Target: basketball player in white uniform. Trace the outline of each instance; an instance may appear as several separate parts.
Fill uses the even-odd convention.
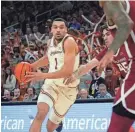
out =
[[[72,37],[67,34],[67,30],[66,23],[63,19],[59,18],[58,18],[53,21],[51,31],[53,35],[52,39],[48,42],[48,48],[47,55],[43,57],[31,65],[34,69],[38,68],[49,64],[49,72],[47,73],[29,72],[26,77],[29,78],[28,81],[38,80],[42,79],[46,79],[39,96],[37,105],[38,109],[37,115],[36,116],[31,126],[30,131],[31,132],[40,132],[42,123],[44,120],[48,112],[50,111],[49,119],[47,123],[47,131],[49,132],[53,132],[58,126],[58,125],[62,120],[67,112],[74,102],[75,102],[78,91],[77,87],[80,81],[78,80],[68,85],[68,86],[63,83],[64,77],[68,77],[73,74],[72,73],[78,69],[79,65],[79,60],[78,47],[75,41]]]

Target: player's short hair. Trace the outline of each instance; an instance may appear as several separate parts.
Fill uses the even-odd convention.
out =
[[[113,33],[117,32],[116,31],[115,29],[110,29],[112,30],[109,29],[107,24],[105,24],[101,26],[100,29],[100,33],[101,31],[102,35],[104,30],[111,31]]]
[[[101,33],[103,33],[103,30],[108,30],[109,31],[107,24],[105,24],[101,26],[100,29]]]
[[[54,22],[55,21],[60,21],[65,23],[66,27],[68,27],[68,25],[66,21],[62,18],[56,18],[52,21]]]

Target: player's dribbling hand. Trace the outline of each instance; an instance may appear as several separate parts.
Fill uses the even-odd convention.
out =
[[[102,72],[107,65],[111,62],[113,61],[113,57],[114,53],[112,50],[109,50],[101,60],[99,63],[98,67],[97,65],[97,70],[100,72]]]

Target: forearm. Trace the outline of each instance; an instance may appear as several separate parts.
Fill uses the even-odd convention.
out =
[[[132,29],[132,25],[133,26],[131,22],[128,22],[124,24],[120,24],[118,28],[114,39],[112,43],[109,48],[109,50],[112,50],[115,54],[119,48],[124,44],[125,40],[127,40],[128,37]]]
[[[55,79],[62,78],[66,78],[72,75],[73,72],[69,71],[65,69],[61,69],[61,70],[55,72],[45,73],[44,74],[45,78],[48,79]]]
[[[49,64],[47,56],[43,56],[43,57],[36,61],[37,62],[32,63],[32,67],[35,69],[45,66],[47,66]]]
[[[91,70],[98,65],[99,61],[97,59],[93,59],[92,61],[91,59],[91,62],[85,65],[80,66],[78,70],[74,73],[77,78],[79,78],[87,73]]]

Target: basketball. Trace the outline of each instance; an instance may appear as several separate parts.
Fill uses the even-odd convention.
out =
[[[24,83],[25,84],[27,80],[27,78],[25,78],[26,72],[31,72],[32,71],[32,67],[31,67],[30,63],[26,62],[22,62],[18,64],[17,64],[14,71],[16,77],[19,83]]]

